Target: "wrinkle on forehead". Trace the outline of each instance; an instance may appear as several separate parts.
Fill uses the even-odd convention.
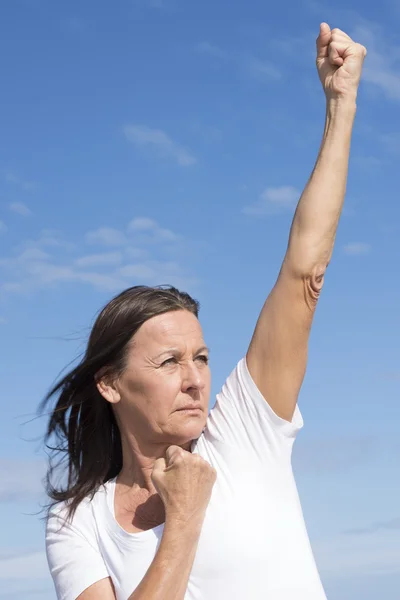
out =
[[[135,336],[134,341],[137,350],[141,349],[152,354],[154,353],[159,354],[165,349],[172,348],[191,348],[194,346],[201,347],[205,345],[201,326],[197,318],[187,311],[175,311],[161,315],[148,320],[140,329]]]

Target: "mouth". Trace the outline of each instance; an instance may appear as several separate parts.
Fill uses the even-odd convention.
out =
[[[176,410],[178,411],[177,412],[191,413],[195,414],[196,413],[201,413],[203,412],[202,408],[197,405],[188,405]]]

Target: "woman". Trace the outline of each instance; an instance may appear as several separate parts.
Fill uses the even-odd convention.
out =
[[[49,422],[48,437],[56,435],[68,461],[68,477],[64,485],[48,486],[54,503],[49,512],[46,537],[48,558],[58,597],[63,600],[219,600],[224,599],[323,600],[325,596],[309,544],[291,467],[291,452],[295,437],[303,422],[296,402],[305,371],[309,331],[331,253],[345,193],[350,142],[365,48],[353,42],[345,33],[322,23],[317,43],[317,66],[327,99],[325,131],[316,166],[296,209],[286,254],[279,277],[263,308],[247,353],[227,380],[210,415],[206,416],[210,389],[208,352],[198,319],[198,305],[191,297],[173,288],[132,287],[113,299],[102,311],[93,327],[84,360],[50,392],[59,396]]]

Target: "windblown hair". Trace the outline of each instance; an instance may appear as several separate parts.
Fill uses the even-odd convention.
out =
[[[50,506],[62,501],[67,503],[70,519],[82,500],[88,496],[92,497],[99,487],[118,474],[122,467],[122,452],[121,437],[111,404],[102,397],[96,386],[96,376],[100,370],[118,375],[124,371],[130,342],[137,331],[149,319],[170,311],[186,310],[198,317],[199,303],[186,293],[171,286],[135,286],[125,290],[110,301],[100,312],[92,328],[84,356],[79,364],[55,384],[42,402],[40,410],[50,414],[44,442],[49,451],[49,463],[46,479],[46,491],[51,501]],[[63,465],[67,476],[64,484],[60,483],[59,470]],[[52,399],[56,400],[54,406],[50,407]],[[58,483],[52,483],[56,474]]]

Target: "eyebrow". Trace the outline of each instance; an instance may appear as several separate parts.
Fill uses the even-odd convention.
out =
[[[157,359],[167,354],[174,354],[176,355],[180,354],[180,350],[177,348],[170,348],[166,350],[165,350],[153,358]],[[205,346],[200,347],[195,353],[195,355],[197,355],[201,353],[207,351],[205,352],[210,353],[210,351],[209,347]]]

